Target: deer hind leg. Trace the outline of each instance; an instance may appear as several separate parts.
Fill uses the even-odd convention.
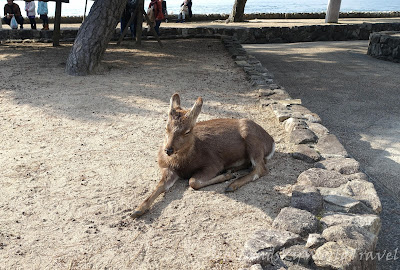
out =
[[[206,169],[195,174],[191,177],[189,181],[189,185],[194,189],[200,189],[200,188],[214,184],[220,183],[231,179],[235,176],[230,172],[225,173],[217,175],[219,172],[219,170],[211,168]]]
[[[242,186],[252,181],[254,181],[268,173],[268,169],[266,167],[264,159],[264,154],[261,148],[256,145],[248,145],[248,149],[247,149],[252,166],[252,169],[250,173],[244,176],[239,178],[234,181],[226,188],[225,192],[232,192],[236,190]]]

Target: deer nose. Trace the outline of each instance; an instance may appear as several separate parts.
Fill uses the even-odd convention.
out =
[[[168,156],[172,155],[174,151],[173,148],[167,148],[166,147],[165,152]]]

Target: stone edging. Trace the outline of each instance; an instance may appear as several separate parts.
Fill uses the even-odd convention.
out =
[[[376,262],[370,258],[375,249],[381,225],[379,216],[382,206],[373,184],[368,181],[366,175],[360,171],[359,163],[348,156],[347,152],[335,135],[331,134],[321,123],[319,116],[301,105],[301,100],[291,98],[282,87],[274,83],[272,74],[253,56],[247,54],[235,37],[222,37],[223,43],[232,56],[238,66],[244,69],[252,85],[258,89],[260,110],[272,110],[278,120],[284,128],[290,141],[297,145],[292,157],[316,164],[314,167],[301,173],[292,189],[291,206],[282,209],[273,222],[272,229],[261,230],[254,233],[244,245],[242,261],[252,269],[321,269],[376,269]]]
[[[383,31],[381,32],[377,32],[370,35],[368,51],[367,54],[380,59],[396,62],[400,62],[400,31],[396,32],[390,31]]]
[[[371,33],[385,31],[400,31],[400,23],[363,23],[361,24],[329,24],[286,27],[280,27],[276,26],[270,27],[227,27],[215,26],[187,28],[161,27],[160,30],[162,35],[161,39],[188,38],[217,38],[225,36],[234,36],[241,44],[268,43],[301,42],[322,41],[359,40],[368,40]],[[0,29],[0,40],[38,40],[44,42],[51,42],[53,31],[39,31],[27,29],[22,30]],[[77,34],[78,29],[63,29],[61,32],[61,41],[66,41],[73,42]],[[118,40],[120,33],[120,29],[116,29],[114,35],[113,40]],[[143,38],[154,38],[148,34],[147,29],[143,29]]]

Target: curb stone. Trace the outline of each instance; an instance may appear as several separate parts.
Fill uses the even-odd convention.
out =
[[[366,258],[365,252],[374,252],[381,225],[379,214],[381,210],[381,204],[373,184],[367,181],[356,160],[349,158],[346,150],[336,137],[322,124],[319,116],[301,105],[301,100],[294,101],[284,89],[273,81],[273,75],[253,57],[243,53],[242,47],[237,38],[232,36],[222,36],[222,42],[243,69],[252,85],[256,88],[260,111],[271,110],[284,129],[291,142],[297,146],[293,157],[312,163],[319,161],[314,168],[309,169],[300,174],[293,189],[291,207],[283,208],[273,223],[274,230],[285,234],[294,233],[301,238],[281,246],[277,245],[260,248],[264,256],[257,251],[249,247],[249,243],[264,243],[269,241],[258,232],[258,237],[252,236],[245,245],[243,255],[243,262],[247,267],[271,269],[376,269],[376,261]],[[296,259],[302,262],[301,265],[292,265]],[[294,253],[298,250],[303,250],[301,256]]]

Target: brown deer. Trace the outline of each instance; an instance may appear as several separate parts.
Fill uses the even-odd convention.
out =
[[[134,212],[130,217],[135,218],[144,214],[159,195],[172,187],[178,178],[189,179],[189,185],[194,189],[199,189],[206,186],[229,180],[233,178],[232,172],[251,167],[253,169],[246,175],[235,180],[226,188],[226,192],[234,191],[245,184],[266,175],[268,171],[265,165],[264,159],[269,159],[274,155],[275,145],[273,138],[259,125],[248,119],[217,119],[196,123],[197,118],[200,113],[203,102],[201,96],[197,99],[191,110],[185,110],[180,105],[180,98],[178,94],[174,94],[171,98],[165,140],[158,153],[158,163],[162,173],[162,177],[156,188],[151,194]]]

